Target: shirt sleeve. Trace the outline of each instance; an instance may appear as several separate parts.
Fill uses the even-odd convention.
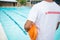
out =
[[[30,11],[29,15],[28,16],[27,20],[29,20],[33,22],[35,22],[37,18],[38,12],[38,8],[35,4]]]

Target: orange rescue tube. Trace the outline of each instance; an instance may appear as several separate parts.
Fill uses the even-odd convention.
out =
[[[36,26],[33,24],[31,28],[28,32],[31,39],[32,40],[36,40],[36,39],[38,32]]]

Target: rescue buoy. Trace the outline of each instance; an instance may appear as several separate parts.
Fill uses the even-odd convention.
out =
[[[36,40],[37,34],[38,34],[36,26],[33,24],[31,28],[28,32],[31,39],[32,40]]]

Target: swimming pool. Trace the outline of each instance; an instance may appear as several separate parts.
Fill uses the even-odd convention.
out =
[[[30,10],[30,8],[27,8],[27,9],[23,7],[24,8],[20,7],[22,8],[13,7],[15,8],[11,7],[12,8],[6,8],[2,7],[4,8],[0,8],[0,21],[3,27],[8,38],[8,40],[30,40],[30,39],[27,33],[24,29],[24,26],[23,26],[26,20],[28,13],[25,12]],[[24,10],[26,11],[23,11]]]
[[[5,32],[8,39],[9,40],[30,40],[30,38],[28,34],[24,29],[24,25],[28,16],[28,14],[31,8],[29,7],[9,7],[11,8],[7,7],[0,7],[0,21],[3,27]],[[59,40],[60,38],[60,27],[56,32],[55,36],[55,40]]]

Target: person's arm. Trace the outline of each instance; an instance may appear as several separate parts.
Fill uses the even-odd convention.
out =
[[[34,5],[31,9],[28,16],[27,20],[24,26],[25,30],[28,32],[32,25],[35,24],[36,18],[37,20],[38,13],[38,9],[37,5]]]
[[[58,22],[56,29],[57,30],[59,26],[60,22]]]
[[[56,30],[58,29],[60,22],[60,17],[59,15],[59,20],[57,25]]]
[[[27,20],[24,26],[24,29],[28,32],[31,27],[33,23],[32,21],[28,20]]]

